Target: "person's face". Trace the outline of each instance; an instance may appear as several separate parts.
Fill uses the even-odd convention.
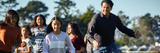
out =
[[[43,25],[43,21],[42,17],[38,16],[36,20],[36,22],[38,26],[42,26]]]
[[[25,41],[24,43],[23,41],[21,44],[21,47],[25,47],[26,45]]]
[[[67,33],[71,34],[75,32],[74,31],[71,26],[72,25],[68,25],[67,29]]]
[[[104,15],[108,15],[112,9],[112,8],[108,3],[104,2],[103,2],[101,7],[102,11],[102,12]]]
[[[60,21],[58,20],[54,20],[52,23],[52,27],[55,32],[60,31],[61,25]]]
[[[27,31],[27,30],[24,26],[21,30],[22,36],[27,37],[29,33],[29,31]]]
[[[15,17],[11,18],[10,19],[10,23],[11,25],[15,25],[17,21],[17,18]]]

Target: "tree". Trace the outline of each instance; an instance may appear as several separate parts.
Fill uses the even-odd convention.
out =
[[[40,1],[33,1],[35,0],[31,1],[27,4],[27,6],[23,8],[22,6],[21,8],[17,10],[19,14],[21,21],[24,23],[27,18],[30,22],[32,20],[35,15],[40,14],[44,15],[46,17],[50,14],[46,13],[48,9],[47,5],[46,7],[45,4]]]
[[[17,0],[7,0],[5,1],[1,0],[0,3],[0,10],[1,8],[0,12],[0,16],[3,16],[4,17],[6,12],[11,9],[17,6],[18,5],[20,4],[15,1]]]
[[[53,2],[59,5],[53,8],[58,10],[55,12],[55,15],[58,17],[64,18],[68,18],[72,17],[73,12],[74,12],[75,11],[70,9],[73,7],[75,8],[76,3],[72,2],[74,1],[66,0],[62,0],[58,1]],[[70,11],[74,11],[72,12]]]
[[[154,18],[155,21],[153,22],[156,23],[153,27],[152,30],[154,30],[153,33],[155,33],[155,37],[159,37],[159,38],[158,40],[155,40],[159,42],[160,42],[160,37],[159,34],[160,36],[160,19],[159,15],[155,15]]]
[[[78,19],[77,16],[73,16],[74,14],[75,12],[75,14],[79,12],[79,10],[74,10],[71,8],[75,8],[76,3],[72,2],[74,1],[68,0],[61,0],[59,1],[55,1],[53,2],[59,5],[53,8],[58,10],[55,12],[55,16],[58,17],[60,17],[63,21],[62,31],[63,31],[67,30],[64,28],[66,28],[68,23],[71,22],[77,22]]]
[[[86,33],[88,25],[88,24],[92,18],[95,14],[94,10],[95,12],[95,8],[91,5],[87,8],[87,12],[84,13],[79,19],[79,23],[80,29],[84,32],[82,33]]]
[[[145,15],[138,18],[137,21],[138,19],[138,24],[134,24],[133,26],[135,27],[132,29],[138,30],[142,33],[143,37],[136,39],[138,38],[134,39],[134,40],[136,44],[144,44],[144,45],[153,44],[155,41],[154,36],[155,36],[159,35],[160,31],[159,33],[160,28],[158,27],[159,25],[158,24],[159,20],[159,16],[151,17],[149,13],[145,14]],[[138,41],[136,40],[141,40],[141,43]],[[136,27],[136,25],[137,25],[137,26]],[[138,42],[139,42],[140,43],[138,43]]]
[[[127,16],[123,14],[124,12],[123,11],[119,11],[118,15],[117,16],[121,19],[122,23],[126,26],[132,22],[129,20],[129,16]]]

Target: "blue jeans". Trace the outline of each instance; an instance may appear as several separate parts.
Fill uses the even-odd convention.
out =
[[[119,53],[117,47],[115,43],[113,43],[109,45],[104,47],[99,47],[96,51],[93,47],[93,53]]]

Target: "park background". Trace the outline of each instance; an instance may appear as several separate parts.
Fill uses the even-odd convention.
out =
[[[5,17],[6,11],[10,9],[16,10],[19,14],[20,18],[20,23],[21,27],[23,24],[29,24],[35,15],[40,14],[44,15],[46,18],[46,22],[48,25],[51,19],[52,18],[56,16],[61,18],[63,20],[63,24],[62,31],[65,31],[66,29],[67,24],[70,22],[74,22],[78,23],[79,26],[84,35],[86,34],[87,28],[87,24],[96,13],[101,12],[101,1],[103,0],[0,0],[0,22],[2,23]],[[117,30],[115,32],[115,40],[118,47],[126,45],[131,45],[131,41],[133,45],[148,45],[156,43],[154,42],[159,42],[160,32],[160,0],[112,0],[114,4],[113,8],[111,12],[120,17],[124,25],[131,29],[132,29],[135,31],[139,30],[142,34],[144,36],[137,38],[133,38],[129,37],[125,34],[124,34]]]

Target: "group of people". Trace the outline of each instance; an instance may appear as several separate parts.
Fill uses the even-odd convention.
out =
[[[41,15],[36,15],[32,21],[31,21],[30,25],[24,25],[21,27],[18,25],[19,19],[18,13],[16,11],[12,10],[8,10],[6,14],[5,20],[0,25],[0,53],[11,53],[12,49],[13,49],[12,46],[13,46],[15,41],[17,41],[17,46],[18,44],[19,48],[15,49],[14,53],[31,53],[32,47],[33,49],[33,53],[65,53],[66,51],[66,47],[69,48],[69,52],[72,53],[83,53],[85,49],[85,44],[83,40],[83,35],[80,30],[77,24],[75,23],[69,23],[67,27],[66,28],[66,32],[61,31],[62,25],[62,20],[58,17],[53,17],[50,22],[48,26],[46,23],[46,20],[44,16],[40,14]]]
[[[33,53],[66,53],[66,50],[69,49],[69,53],[84,53],[85,50],[88,53],[118,53],[118,51],[117,47],[115,43],[114,36],[115,29],[117,28],[124,33],[132,37],[138,37],[142,36],[140,32],[138,31],[134,32],[133,30],[129,29],[123,25],[119,17],[109,12],[111,11],[113,6],[113,2],[110,0],[102,0],[101,5],[102,12],[95,14],[88,25],[88,29],[87,32],[84,37],[79,28],[78,24],[73,22],[69,23],[67,27],[66,28],[66,32],[61,31],[62,25],[62,20],[58,17],[53,17],[50,22],[48,26],[46,23],[46,20],[44,16],[40,14],[41,15],[36,15],[31,22],[30,25],[25,25],[21,27],[19,25],[19,16],[17,12],[13,10],[8,10],[6,14],[5,19],[0,25],[0,53],[11,53],[12,49],[13,49],[12,46],[13,46],[15,41],[17,41],[17,45],[20,47],[14,50],[16,51],[13,53],[31,53],[33,47]]]

